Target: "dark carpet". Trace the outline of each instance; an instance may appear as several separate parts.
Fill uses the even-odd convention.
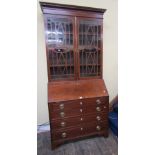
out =
[[[108,138],[100,137],[91,138],[83,140],[80,140],[75,142],[69,143],[62,145],[54,150],[51,150],[50,135],[50,133],[48,132],[38,133],[37,138],[37,155],[117,155],[118,153],[118,145],[117,138],[113,135],[111,131],[109,131],[109,136]]]

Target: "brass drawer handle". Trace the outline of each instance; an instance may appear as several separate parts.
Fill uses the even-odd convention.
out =
[[[59,107],[61,110],[64,109],[64,104],[60,104]]]
[[[81,128],[81,132],[83,130],[82,126]]]
[[[65,138],[67,135],[64,131],[61,136],[63,137],[61,138]]]
[[[83,112],[82,108],[81,110],[80,108],[80,112]]]
[[[102,117],[98,116],[95,118],[99,121],[102,119],[100,118]]]
[[[101,127],[97,125],[96,128],[96,130],[100,131],[101,129]]]
[[[104,109],[106,109],[106,106],[104,106]]]
[[[101,111],[101,108],[100,107],[96,107],[97,112],[98,111]]]
[[[65,113],[64,112],[60,112],[60,116],[63,117],[65,116]]]
[[[101,103],[100,99],[97,99],[96,102],[97,104],[101,104]]]
[[[66,122],[61,122],[61,127],[62,127],[66,126]]]
[[[83,121],[83,118],[80,118],[81,121]]]
[[[82,101],[81,103],[80,101],[80,105],[83,105]]]

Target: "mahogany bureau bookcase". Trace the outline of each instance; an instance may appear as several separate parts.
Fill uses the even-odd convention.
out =
[[[103,15],[106,10],[104,9],[58,4],[52,3],[40,2],[41,8],[43,13],[45,32],[46,51],[48,72],[48,100],[49,116],[51,132],[51,138],[52,150],[60,145],[70,141],[93,136],[101,136],[108,137],[108,121],[109,101],[109,97],[102,75],[103,64],[102,60],[103,56]]]

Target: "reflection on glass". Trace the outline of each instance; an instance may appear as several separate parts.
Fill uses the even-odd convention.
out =
[[[51,17],[47,18],[47,31],[46,31],[49,47],[50,45],[54,46],[58,46],[62,45],[65,46],[69,46],[67,45],[72,46],[73,44],[73,25],[71,20],[67,18],[60,18]]]

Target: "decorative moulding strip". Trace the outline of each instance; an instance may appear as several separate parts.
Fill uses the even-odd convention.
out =
[[[102,13],[102,14],[107,10],[105,9],[100,8],[86,7],[82,6],[70,5],[62,4],[54,3],[40,2],[41,8],[45,7],[50,8],[58,8],[67,9],[76,10],[85,11],[89,11],[93,12]]]
[[[63,16],[61,15],[72,16],[83,17],[92,18],[96,18],[103,19],[103,14],[101,13],[96,13],[87,11],[87,14],[85,11],[75,10],[60,9],[58,8],[51,8],[43,7],[42,9],[44,14],[48,14],[59,15]]]

